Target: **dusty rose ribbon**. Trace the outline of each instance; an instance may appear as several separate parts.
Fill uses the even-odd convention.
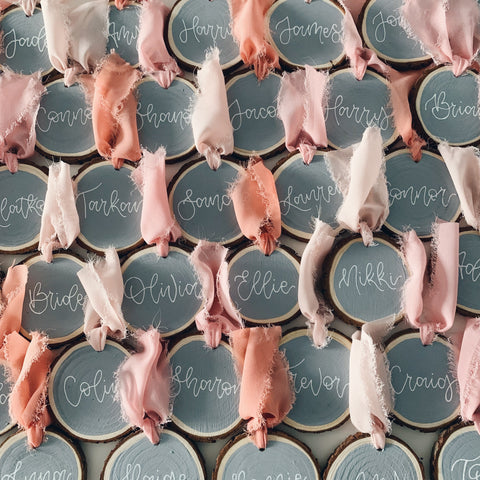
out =
[[[232,153],[234,148],[233,129],[230,120],[224,77],[219,61],[219,50],[215,48],[207,54],[205,60],[197,74],[198,90],[192,114],[191,123],[196,147],[199,153],[205,157],[210,167],[215,170],[221,166],[221,155],[227,155]]]
[[[349,378],[349,401],[350,417],[353,425],[361,432],[370,434],[374,446],[378,449],[383,449],[385,445],[385,434],[390,431],[390,421],[388,417],[393,403],[393,396],[386,356],[381,345],[384,338],[394,325],[394,318],[378,320],[364,324],[361,331],[356,331],[352,337],[352,345],[350,355]]]
[[[124,291],[124,285],[118,256],[115,249],[111,248],[105,251],[105,258],[99,259],[95,262],[90,262],[80,270],[77,274],[88,296],[85,306],[84,330],[87,340],[95,350],[101,351],[105,348],[106,337],[110,336],[119,340],[124,339],[126,335],[126,324],[121,309]]]
[[[0,11],[2,11],[12,5],[16,5],[22,8],[27,16],[32,16],[37,3],[37,0],[17,0],[11,1],[5,0],[1,0],[0,3]]]
[[[309,165],[318,147],[326,147],[328,143],[324,116],[326,88],[328,80],[327,74],[316,70],[310,66],[306,65],[304,70],[300,70],[290,73],[283,73],[278,99],[278,115],[284,124],[286,149],[291,152],[298,149],[302,154],[305,163]]]
[[[139,22],[139,33],[137,45],[139,58],[139,62],[143,72],[149,74],[164,88],[168,88],[177,75],[181,75],[182,73],[175,60],[170,55],[165,44],[164,33],[166,22],[170,9],[160,0],[143,0]],[[120,10],[125,6],[125,2],[116,2],[117,6]]]
[[[448,169],[452,179],[460,201],[462,212],[466,222],[476,230],[480,230],[480,185],[478,180],[480,177],[480,159],[478,151],[475,147],[452,147],[445,143],[441,143],[438,148]]]
[[[31,75],[20,75],[6,69],[0,77],[0,102],[2,106],[2,114],[0,118],[0,162],[5,163],[12,174],[18,170],[18,159],[24,159],[33,155],[36,139],[35,125],[41,97],[45,89],[41,82],[41,73],[37,72]]]
[[[266,255],[270,255],[275,249],[277,241],[281,234],[281,212],[274,179],[270,170],[264,166],[263,161],[258,157],[252,157],[246,169],[240,172],[230,193],[233,203],[237,221],[243,234],[248,238],[258,244],[260,248]]]
[[[52,164],[49,168],[48,184],[41,224],[39,243],[38,249],[42,252],[44,260],[49,263],[52,261],[52,251],[59,248],[67,249],[71,245],[78,235],[80,231],[79,217],[77,212],[74,192],[75,188],[70,175],[70,166],[61,161]]]
[[[266,40],[266,27],[265,16],[268,10],[273,3],[273,0],[230,0],[230,10],[232,18],[232,34],[239,44],[241,57],[246,66],[254,65],[256,75],[260,81],[266,77],[271,70],[279,67],[278,55],[271,45]]]
[[[241,381],[239,409],[240,416],[248,421],[247,430],[258,449],[265,449],[267,442],[267,429],[272,428],[280,423],[290,410],[295,399],[289,376],[288,364],[278,348],[282,333],[279,326],[266,328],[258,327],[235,330],[230,336],[236,368]]]
[[[343,196],[343,202],[337,213],[337,221],[342,227],[361,234],[365,245],[370,245],[373,240],[372,232],[380,229],[389,213],[388,193],[384,171],[384,158],[381,134],[377,127],[370,127],[365,130],[361,142],[345,149],[328,152],[326,156],[329,169]]]
[[[228,265],[226,261],[228,249],[217,243],[208,242],[202,240],[191,254],[190,260],[195,269],[202,288],[202,296],[204,300],[204,306],[195,317],[196,327],[204,333],[205,342],[212,348],[216,348],[220,342],[222,333],[227,335],[234,331],[243,327],[242,319],[230,296],[228,274]]]
[[[160,333],[153,328],[147,331],[137,330],[136,337],[139,351],[131,356],[122,364],[117,373],[118,389],[123,413],[129,423],[142,429],[153,444],[159,443],[159,436],[158,427],[167,421],[170,413],[170,392],[171,374],[170,367],[167,357],[167,351],[165,343],[161,341]]]
[[[148,245],[156,244],[158,254],[165,258],[168,254],[169,248],[169,242],[175,242],[181,235],[181,231],[170,209],[167,193],[167,189],[165,175],[165,158],[166,154],[165,150],[162,146],[154,154],[143,149],[143,158],[136,169],[132,173],[132,178],[143,195],[143,199],[141,221],[141,228],[142,236]]]
[[[459,224],[454,221],[434,224],[432,244],[433,252],[430,278],[426,276],[427,262],[426,253],[422,243],[412,229],[403,235],[403,252],[410,274],[403,291],[403,302],[405,315],[410,324],[420,329],[420,336],[423,344],[428,345],[432,343],[436,332],[443,333],[449,330],[454,323],[457,300],[458,278],[459,244]]]

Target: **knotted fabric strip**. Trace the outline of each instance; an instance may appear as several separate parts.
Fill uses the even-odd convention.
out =
[[[0,0],[0,12],[6,9],[12,5],[15,5],[21,7],[27,16],[33,15],[34,10],[38,1],[39,0]]]

